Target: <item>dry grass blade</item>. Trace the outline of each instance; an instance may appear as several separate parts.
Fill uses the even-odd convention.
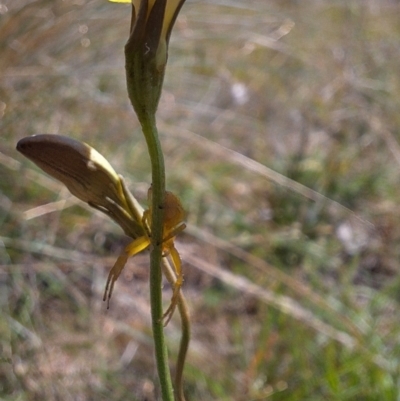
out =
[[[322,321],[314,314],[310,311],[304,308],[298,303],[288,296],[279,295],[263,287],[256,285],[242,276],[236,275],[209,263],[203,259],[185,253],[184,258],[188,263],[204,272],[217,278],[230,286],[235,288],[244,293],[255,296],[259,299],[289,315],[327,336],[350,348],[354,347],[358,343],[356,339],[347,333],[336,329],[332,326]]]
[[[306,284],[292,277],[288,274],[280,270],[263,260],[226,241],[223,240],[203,230],[200,230],[194,226],[188,224],[187,232],[207,243],[242,260],[250,267],[256,269],[270,278],[283,284],[296,294],[301,296],[305,299],[310,302],[316,307],[328,312],[329,316],[341,324],[355,338],[360,342],[363,334],[360,327],[357,327],[351,319],[342,312],[337,311],[326,299],[314,291]]]
[[[355,219],[363,224],[371,230],[376,229],[372,223],[358,215],[353,211],[342,204],[306,186],[287,177],[244,155],[201,136],[191,131],[172,126],[165,124],[160,124],[160,129],[165,132],[170,136],[177,136],[202,148],[206,148],[208,152],[231,163],[238,165],[254,173],[258,174],[275,183],[305,197],[306,198],[315,202],[321,202],[334,209],[342,212],[347,216]]]

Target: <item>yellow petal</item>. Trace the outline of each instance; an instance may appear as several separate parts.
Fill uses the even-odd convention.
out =
[[[186,0],[167,0],[166,8],[165,13],[162,32],[162,38],[166,38],[166,36],[171,26],[172,21],[176,18],[177,11],[181,6],[184,2]]]

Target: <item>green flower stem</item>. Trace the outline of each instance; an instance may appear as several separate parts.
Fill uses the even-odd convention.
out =
[[[156,126],[155,116],[147,114],[148,118],[141,118],[141,123],[144,135],[146,140],[151,161],[152,171],[151,228],[152,237],[151,237],[150,272],[150,295],[153,335],[155,347],[155,352],[158,374],[160,382],[162,397],[164,401],[174,401],[172,382],[168,364],[168,355],[165,341],[163,321],[162,290],[162,272],[161,268],[162,252],[163,230],[163,205],[165,193],[165,173],[164,160]]]
[[[161,270],[164,218],[165,180],[165,169],[163,156],[156,125],[156,112],[162,89],[167,52],[168,37],[160,37],[166,13],[167,0],[158,0],[152,3],[143,0],[138,9],[135,8],[137,4],[133,3],[132,14],[132,22],[130,36],[125,48],[127,86],[129,98],[141,124],[148,148],[152,170],[152,192],[150,210],[151,228],[150,281],[150,297],[155,354],[163,401],[174,401],[174,395],[168,363],[167,349],[164,334],[162,300],[162,270]],[[184,401],[182,386],[182,374],[189,341],[189,319],[187,309],[181,293],[178,306],[182,320],[182,337],[178,360],[176,383],[176,396],[178,401]],[[175,3],[176,9],[170,20],[171,27],[182,3]],[[174,286],[176,279],[175,271],[171,276],[166,274],[168,281]],[[149,3],[153,8],[148,13]],[[164,272],[168,270],[163,262]]]

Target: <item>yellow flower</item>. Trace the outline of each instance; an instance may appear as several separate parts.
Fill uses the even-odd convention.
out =
[[[168,45],[171,31],[179,11],[185,0],[132,0],[132,14],[130,34],[128,41],[125,47],[126,67],[129,97],[140,120],[142,120],[144,114],[155,114],[161,92],[165,68],[168,56]],[[118,2],[127,2],[123,0],[111,0]]]
[[[140,14],[141,16],[141,9],[146,14],[145,18],[148,23],[147,30],[155,29],[158,24],[162,25],[161,33],[159,41],[160,45],[166,49],[167,44],[168,44],[171,31],[179,11],[185,0],[108,0],[112,2],[125,3],[132,3],[133,9],[133,14],[131,32]],[[143,10],[147,9],[147,13]]]

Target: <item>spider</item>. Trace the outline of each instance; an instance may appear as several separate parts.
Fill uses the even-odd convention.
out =
[[[177,234],[184,230],[187,226],[184,222],[185,212],[179,198],[171,192],[165,191],[165,198],[163,206],[164,210],[164,221],[162,251],[164,257],[170,256],[176,275],[171,302],[169,306],[162,316],[162,320],[164,320],[167,325],[172,316],[178,302],[179,291],[183,283],[182,263],[179,253],[175,247],[174,240]],[[149,247],[151,243],[151,233],[149,227],[151,227],[151,206],[143,212],[142,223],[145,228],[145,235],[136,239],[129,244],[118,258],[110,272],[107,279],[103,300],[107,302],[108,309],[114,286],[114,285],[126,264],[129,257],[134,256]],[[150,186],[148,193],[148,199],[150,206],[152,198],[152,190]]]

